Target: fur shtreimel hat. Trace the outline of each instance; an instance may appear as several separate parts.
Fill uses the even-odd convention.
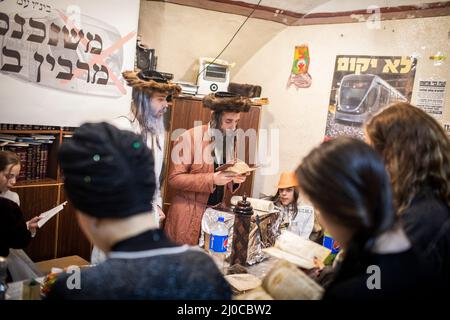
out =
[[[181,87],[173,83],[168,81],[163,75],[158,72],[150,70],[137,72],[133,71],[124,71],[122,74],[128,85],[135,89],[144,91],[145,93],[152,94],[153,92],[157,92],[165,94],[174,96],[178,96],[181,91]]]
[[[248,98],[231,93],[227,92],[217,92],[208,95],[203,98],[203,102],[204,106],[216,112],[248,112],[252,105],[252,101]]]

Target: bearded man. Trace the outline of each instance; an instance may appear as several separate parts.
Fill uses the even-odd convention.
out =
[[[204,106],[212,110],[210,122],[206,125],[194,127],[181,135],[175,142],[171,157],[171,165],[168,177],[168,184],[177,191],[171,202],[164,228],[167,234],[175,243],[182,244],[197,245],[199,241],[202,217],[207,207],[216,207],[221,205],[227,192],[235,193],[239,187],[245,180],[247,176],[226,173],[217,169],[220,165],[237,161],[237,150],[235,133],[240,119],[241,112],[249,112],[252,103],[250,99],[226,92],[219,92],[214,94],[207,95],[203,100]]]
[[[123,77],[133,89],[131,109],[128,115],[121,116],[113,120],[112,124],[122,130],[126,130],[131,131],[141,136],[153,154],[155,163],[154,168],[156,180],[157,184],[153,201],[153,208],[159,215],[154,215],[158,220],[158,225],[164,217],[162,210],[162,199],[160,189],[161,184],[163,180],[162,172],[164,160],[165,142],[165,138],[164,121],[163,117],[168,107],[168,100],[181,92],[181,88],[177,85],[170,82],[161,74],[155,71],[149,70],[138,72],[127,71],[123,72]]]
[[[151,216],[157,226],[160,226],[165,216],[162,210],[162,200],[160,187],[164,178],[162,174],[163,170],[165,143],[164,114],[167,110],[170,99],[181,92],[181,87],[167,80],[161,73],[151,70],[137,72],[133,71],[125,71],[122,74],[127,83],[132,89],[132,102],[130,112],[126,115],[121,116],[112,120],[111,123],[119,129],[130,131],[141,136],[148,148],[152,151],[154,162],[154,169],[156,181],[156,187],[152,202],[153,212],[158,213]],[[94,246],[91,257],[91,263],[96,264],[104,261],[106,257],[103,252]]]

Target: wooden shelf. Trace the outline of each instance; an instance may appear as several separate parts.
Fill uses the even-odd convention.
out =
[[[15,184],[14,188],[29,187],[43,186],[50,185],[55,185],[64,183],[55,179],[50,178],[47,178],[43,179],[29,180],[23,181],[19,181]]]
[[[177,96],[177,99],[181,99],[192,100],[201,101],[203,100],[203,96],[199,96],[185,95],[184,95]]]

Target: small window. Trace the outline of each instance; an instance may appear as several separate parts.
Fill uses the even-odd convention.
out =
[[[367,107],[370,108],[374,107],[375,102],[376,104],[377,94],[377,90],[376,88],[372,88],[368,94],[366,98]]]
[[[380,103],[384,105],[388,104],[389,98],[389,92],[386,88],[382,87],[381,86],[380,99]]]

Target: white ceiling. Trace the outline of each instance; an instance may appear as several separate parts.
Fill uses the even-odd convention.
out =
[[[417,0],[262,0],[260,4],[261,6],[270,7],[302,14],[333,12],[345,12],[359,10],[366,10],[371,6],[386,7],[409,6],[416,6],[419,8],[424,8],[427,4],[432,3],[441,2],[438,0],[419,1]],[[260,0],[233,0],[231,1],[242,2],[253,4],[257,4]]]

